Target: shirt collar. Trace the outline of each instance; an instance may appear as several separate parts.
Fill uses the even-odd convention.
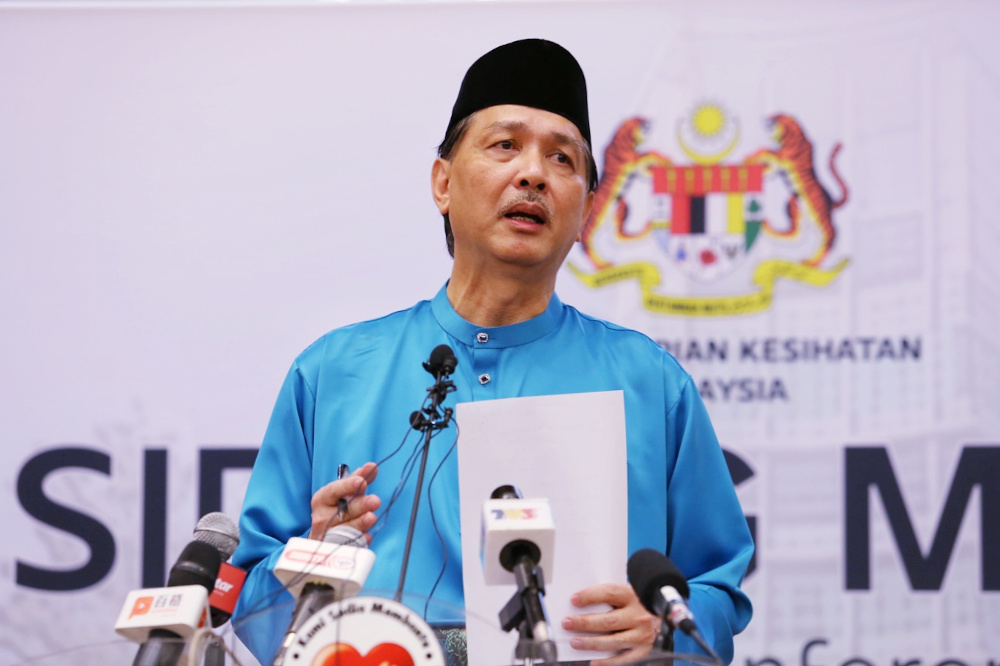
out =
[[[431,305],[433,314],[440,325],[445,331],[460,342],[474,348],[493,349],[512,347],[532,342],[546,335],[555,329],[562,314],[563,306],[558,297],[553,293],[546,310],[532,319],[508,326],[492,327],[477,326],[463,319],[453,308],[446,293],[447,282],[432,300]]]

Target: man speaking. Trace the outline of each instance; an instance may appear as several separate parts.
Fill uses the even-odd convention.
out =
[[[409,505],[387,509],[390,496],[407,473],[409,452],[392,455],[429,381],[420,363],[437,344],[449,344],[458,360],[453,403],[513,397],[619,390],[624,392],[628,469],[628,550],[652,548],[666,554],[690,580],[690,606],[706,639],[727,662],[733,658],[732,638],[751,618],[750,600],[738,589],[754,548],[712,426],[692,380],[675,359],[645,335],[580,313],[554,294],[557,274],[592,207],[598,177],[592,154],[585,78],[574,56],[555,43],[530,38],[500,46],[474,62],[464,78],[431,176],[432,196],[444,218],[446,241],[454,260],[450,279],[432,299],[381,318],[334,330],[313,343],[294,362],[280,392],[246,494],[240,526],[242,538],[233,562],[250,570],[234,618],[238,634],[263,663],[270,663],[286,628],[290,610],[241,626],[241,620],[268,606],[287,602],[271,570],[286,541],[295,535],[321,539],[329,526],[344,523],[368,533],[377,558],[365,588],[392,592],[398,580],[409,518]],[[455,428],[449,428],[435,438],[426,467],[434,471],[433,484],[424,484],[407,577],[406,593],[431,597],[427,621],[441,626],[462,623],[463,596]],[[596,582],[571,598],[579,614],[551,619],[574,633],[573,647],[617,653],[599,664],[623,663],[650,650],[660,623],[644,609],[629,586]],[[677,651],[698,652],[694,645],[677,636]],[[354,474],[338,480],[337,467],[348,463]],[[413,481],[401,495],[412,498]],[[337,503],[349,497],[344,514]]]

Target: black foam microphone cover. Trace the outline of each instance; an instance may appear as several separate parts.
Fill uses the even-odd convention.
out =
[[[444,374],[451,374],[457,366],[457,360],[451,347],[445,344],[442,344],[435,347],[432,351],[428,361],[424,366],[428,371],[435,375],[441,372]]]
[[[661,598],[660,589],[668,585],[674,587],[682,597],[686,598],[690,597],[690,589],[685,577],[669,558],[658,551],[651,549],[641,549],[633,554],[627,563],[627,572],[631,585],[646,609],[653,613],[658,615],[657,607],[660,603]]]
[[[167,586],[172,587],[188,585],[202,585],[211,593],[214,588],[215,582],[221,567],[222,558],[218,549],[211,544],[200,541],[191,541],[184,549],[171,569],[168,577]]]
[[[517,486],[507,484],[496,488],[491,495],[491,499],[523,499],[523,494]]]
[[[169,572],[167,587],[176,587],[190,585],[201,585],[211,594],[222,563],[222,556],[217,547],[209,543],[197,540],[188,543]],[[186,643],[179,634],[167,629],[156,628],[151,630],[148,639],[141,644],[132,666],[176,666],[179,662]]]

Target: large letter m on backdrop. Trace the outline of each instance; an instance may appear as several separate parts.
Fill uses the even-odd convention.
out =
[[[941,586],[973,488],[979,485],[981,497],[981,555],[982,589],[986,591],[1000,590],[1000,447],[968,446],[963,448],[927,556],[922,553],[898,483],[885,447],[846,447],[845,452],[845,547],[846,587],[850,590],[870,590],[871,561],[869,488],[873,486],[878,490],[894,538],[911,585],[914,590],[938,590]]]

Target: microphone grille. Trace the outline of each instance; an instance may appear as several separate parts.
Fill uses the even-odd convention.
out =
[[[661,587],[671,585],[685,598],[689,597],[690,589],[684,575],[664,554],[652,549],[641,549],[632,555],[627,564],[627,573],[632,587],[645,607],[652,612]]]
[[[213,546],[219,551],[223,561],[228,560],[236,549],[239,543],[239,529],[237,524],[226,514],[219,512],[212,512],[202,517],[198,522],[194,531],[194,540],[203,542]]]
[[[328,543],[332,543],[338,545],[347,545],[359,548],[368,548],[366,536],[359,530],[350,526],[341,524],[335,526],[328,530],[324,536],[323,541]]]

